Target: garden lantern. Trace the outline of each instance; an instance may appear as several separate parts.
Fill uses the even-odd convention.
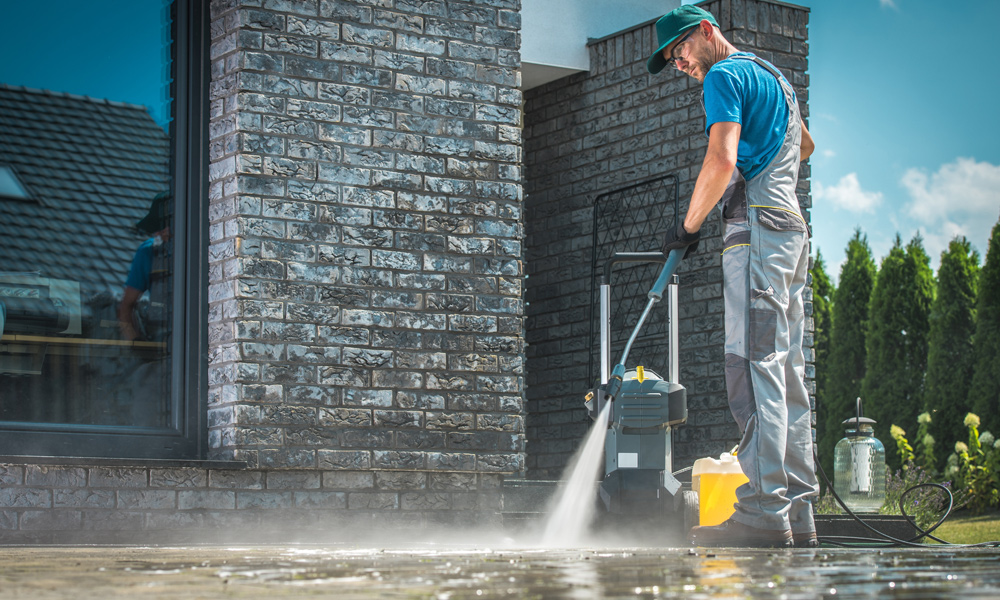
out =
[[[886,474],[885,449],[883,445],[874,435],[873,426],[876,421],[861,416],[861,399],[857,399],[857,415],[842,422],[846,429],[845,437],[838,442],[835,448],[834,467],[834,488],[837,494],[851,511],[862,513],[877,513],[885,501]]]

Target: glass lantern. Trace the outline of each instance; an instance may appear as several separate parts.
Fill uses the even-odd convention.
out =
[[[878,513],[885,501],[886,476],[885,447],[874,435],[873,427],[875,420],[861,417],[859,407],[859,416],[845,420],[846,435],[836,444],[834,462],[834,488],[837,494],[851,511],[859,513]]]

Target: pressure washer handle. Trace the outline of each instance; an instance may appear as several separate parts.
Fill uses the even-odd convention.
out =
[[[657,302],[661,299],[665,290],[682,259],[685,251],[684,249],[674,249],[669,253],[658,277],[648,294],[648,298]]]

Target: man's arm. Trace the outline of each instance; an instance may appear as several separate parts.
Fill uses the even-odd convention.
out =
[[[143,292],[127,285],[124,289],[123,298],[118,311],[118,317],[120,330],[123,338],[127,341],[134,341],[140,336],[135,328],[134,311],[136,305]]]
[[[800,161],[805,161],[815,151],[815,143],[804,122],[802,122],[801,129],[802,129],[802,133],[800,149]]]
[[[734,122],[716,122],[710,129],[708,146],[701,170],[698,176],[684,223],[684,229],[691,233],[698,231],[706,218],[726,190],[736,166],[738,145],[742,125]]]

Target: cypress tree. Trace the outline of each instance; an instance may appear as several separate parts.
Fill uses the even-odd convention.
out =
[[[875,428],[877,437],[885,443],[892,438],[888,433],[892,424],[913,430],[923,402],[923,381],[926,368],[930,304],[933,298],[933,274],[919,234],[904,249],[897,234],[895,244],[883,261],[876,279],[870,306],[870,327],[867,342],[866,372],[862,385],[862,397],[866,414],[879,422]],[[898,467],[898,458],[893,452],[887,452],[887,462]]]
[[[861,395],[861,383],[865,373],[866,351],[866,339],[869,323],[869,304],[876,275],[876,269],[867,240],[859,228],[846,247],[846,260],[840,269],[839,284],[833,294],[829,352],[825,361],[822,399],[817,399],[817,419],[819,458],[825,472],[833,477],[833,449],[844,433],[841,423],[853,413],[855,399]]]
[[[810,271],[812,292],[813,346],[815,371],[814,378],[816,385],[816,397],[817,405],[823,404],[826,392],[828,358],[830,346],[830,337],[833,285],[825,270],[825,261],[818,249]]]
[[[972,341],[975,329],[975,308],[979,266],[979,256],[964,237],[952,240],[947,250],[942,253],[938,276],[937,296],[931,308],[925,395],[925,407],[932,415],[931,432],[939,448],[951,448],[955,441],[964,441],[968,434],[963,422],[965,416],[971,409],[969,389],[973,371],[974,356],[972,350]]]
[[[976,327],[973,346],[974,362],[973,378],[970,387],[970,400],[973,411],[981,418],[981,430],[987,430],[995,434],[1000,434],[1000,220],[993,228],[984,265],[980,274],[979,295],[977,304]]]
[[[911,403],[908,407],[907,422],[911,429],[916,426],[918,414],[923,411],[923,394],[926,379],[931,308],[936,294],[936,282],[934,273],[930,266],[930,259],[923,246],[922,238],[918,232],[906,247],[906,267],[912,284],[910,300],[910,326],[906,335],[908,354],[907,368],[912,391]]]

